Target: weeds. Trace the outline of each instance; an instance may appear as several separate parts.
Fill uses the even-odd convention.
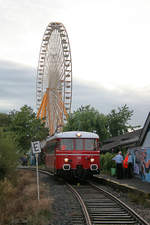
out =
[[[150,207],[150,203],[144,195],[137,193],[137,194],[129,192],[128,197],[130,200],[130,201],[136,203],[134,204],[142,205],[146,208]]]
[[[0,182],[0,225],[11,225],[19,223],[21,221],[26,221],[25,223],[28,225],[43,225],[47,224],[51,217],[51,207],[53,200],[46,197],[45,185],[40,184],[40,201],[37,200],[36,177],[34,172],[22,171],[18,173],[18,177],[17,182],[15,187],[6,177],[3,181]]]

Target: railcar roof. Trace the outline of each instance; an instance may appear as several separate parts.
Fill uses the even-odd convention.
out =
[[[48,140],[46,141],[51,140],[57,138],[77,138],[77,134],[81,133],[79,134],[82,135],[78,138],[99,138],[99,137],[96,133],[81,131],[67,131],[69,132],[65,132],[57,133],[52,136],[46,139]]]

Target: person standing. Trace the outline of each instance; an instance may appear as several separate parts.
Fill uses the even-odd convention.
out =
[[[111,160],[115,160],[116,164],[116,169],[117,179],[122,179],[123,177],[123,165],[122,167],[123,161],[123,157],[121,153],[121,151],[117,152],[119,153]]]
[[[128,178],[132,178],[133,176],[133,162],[131,153],[129,151],[128,156]]]
[[[128,176],[128,161],[129,153],[127,153],[124,160],[123,159],[123,163],[124,177],[127,178]]]
[[[26,166],[27,166],[28,162],[28,160],[26,154],[24,154],[23,161],[23,165]]]

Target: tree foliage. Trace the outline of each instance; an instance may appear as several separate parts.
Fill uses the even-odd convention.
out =
[[[65,127],[64,126],[64,131],[79,130],[91,132],[96,131],[96,133],[100,135],[101,140],[103,140],[109,137],[109,135],[107,127],[107,118],[104,114],[100,114],[99,112],[89,105],[85,106],[82,106],[71,114],[69,116],[68,121]]]
[[[17,149],[15,144],[10,136],[4,136],[2,132],[0,134],[0,179],[4,179],[2,178],[6,177],[11,178],[17,165],[17,163],[19,155],[17,152]]]
[[[45,128],[44,124],[41,120],[36,118],[36,114],[33,112],[32,108],[26,105],[25,105],[19,110],[21,111],[12,111],[10,114],[11,121],[10,125],[10,129],[13,133],[14,138],[16,143],[20,150],[21,151],[25,152],[28,151],[31,145],[31,141],[40,141],[44,139],[44,138],[48,136],[48,130],[49,129]]]
[[[108,121],[108,126],[109,132],[112,137],[114,136],[118,136],[123,134],[127,132],[128,132],[129,128],[132,129],[136,128],[130,125],[129,125],[128,121],[132,119],[131,118],[133,114],[133,110],[130,110],[128,106],[125,104],[124,106],[120,107],[118,107],[118,111],[114,109],[107,115]]]
[[[110,137],[117,136],[123,134],[128,131],[129,128],[133,129],[136,128],[128,124],[128,121],[132,119],[131,118],[133,114],[133,110],[130,110],[128,106],[126,104],[122,107],[118,107],[118,112],[114,109],[107,115],[100,113],[92,107],[89,105],[85,106],[82,106],[78,109],[69,115],[66,126],[64,127],[64,131],[79,130],[92,132],[95,131],[100,136],[100,140],[103,141]]]
[[[0,113],[0,127],[8,127],[10,122],[10,116],[8,114],[4,113]]]

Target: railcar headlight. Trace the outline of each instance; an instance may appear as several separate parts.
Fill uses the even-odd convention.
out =
[[[90,162],[94,162],[95,160],[96,159],[92,158],[91,157]]]
[[[81,137],[81,133],[77,133],[76,135],[77,137]]]
[[[70,160],[68,158],[64,158],[64,162],[68,163],[67,162]]]

